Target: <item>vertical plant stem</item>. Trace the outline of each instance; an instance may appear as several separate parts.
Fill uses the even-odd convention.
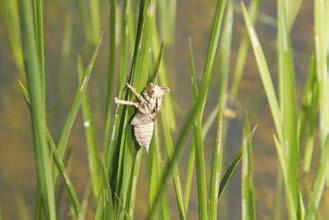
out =
[[[216,143],[212,155],[212,159],[210,181],[209,188],[209,198],[208,209],[209,219],[217,219],[218,196],[218,192],[220,181],[221,174],[222,170],[222,165],[224,136],[223,116],[223,112],[226,106],[227,97],[228,79],[230,59],[231,41],[233,21],[233,4],[231,1],[227,3],[227,8],[224,21],[223,33],[221,39],[222,44],[220,46],[219,53],[218,53],[220,61],[219,72],[218,104],[217,124]]]
[[[42,76],[41,61],[38,52],[38,45],[36,41],[35,30],[33,19],[38,14],[33,14],[32,9],[31,2],[27,0],[20,0],[20,17],[23,31],[22,32],[23,47],[25,51],[25,57],[28,57],[28,61],[25,64],[25,69],[29,92],[31,100],[31,112],[33,136],[34,148],[36,165],[38,184],[40,188],[41,197],[45,205],[47,212],[47,218],[51,220],[56,220],[55,205],[54,188],[51,176],[50,161],[46,138],[46,126],[45,103],[43,99],[44,78]]]
[[[110,129],[111,109],[113,88],[113,82],[115,71],[115,53],[116,55],[115,47],[116,25],[116,0],[110,0],[110,14],[109,21],[110,25],[109,30],[110,30],[109,43],[109,62],[107,78],[106,92],[105,109],[105,122],[103,138],[103,149],[102,147],[103,152],[107,149],[105,148],[109,145],[110,133]],[[122,56],[125,55],[124,53]]]

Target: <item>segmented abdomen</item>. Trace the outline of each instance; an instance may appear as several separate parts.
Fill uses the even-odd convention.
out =
[[[149,148],[151,140],[153,135],[154,127],[154,122],[152,121],[147,122],[149,123],[142,124],[138,124],[134,125],[134,133],[137,141],[139,145],[145,148],[148,153],[149,149]]]

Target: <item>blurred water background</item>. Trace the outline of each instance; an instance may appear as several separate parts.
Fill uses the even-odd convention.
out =
[[[18,71],[8,42],[7,29],[1,19],[0,24],[0,207],[6,218],[11,219],[19,219],[18,210],[22,203],[27,204],[27,211],[32,216],[34,208],[35,186],[35,173],[29,112],[20,93],[18,82]],[[91,50],[85,46],[85,41],[77,10],[73,1],[55,0],[45,0],[45,48],[46,62],[48,125],[57,140],[78,83],[76,64],[77,53],[81,53],[84,58],[88,57]],[[273,214],[275,203],[275,192],[278,164],[273,139],[274,128],[265,95],[260,80],[252,51],[250,49],[238,97],[237,112],[242,113],[247,110],[253,125],[259,125],[254,140],[254,174],[256,206],[257,219],[273,219]],[[198,73],[201,73],[202,60],[206,53],[208,36],[215,4],[215,0],[178,0],[177,6],[176,28],[174,46],[165,49],[165,55],[169,74],[171,94],[176,103],[175,110],[178,125],[191,107],[191,99],[187,37],[192,38],[196,59]],[[293,45],[295,52],[295,63],[297,83],[297,91],[301,91],[301,87],[304,83],[313,44],[312,34],[313,30],[312,1],[304,1],[292,31]],[[102,127],[107,67],[108,21],[108,1],[100,1],[107,7],[101,7],[102,19],[102,24],[105,34],[101,50],[97,58],[94,70],[89,87],[91,98],[93,118],[100,138],[102,134]],[[70,167],[73,183],[81,197],[89,177],[84,135],[80,115],[72,132],[69,143],[72,154]],[[218,215],[224,219],[240,219],[240,178],[238,170],[234,175],[226,191],[226,204],[219,207],[223,211]],[[276,56],[276,27],[258,20],[257,25],[257,31],[265,51],[274,80],[277,67]],[[240,146],[242,125],[242,118],[238,117],[229,121],[228,137],[224,152],[226,161],[230,161],[234,154]],[[136,208],[136,220],[140,216],[144,216],[147,208],[143,196],[146,191],[145,187],[146,165],[144,157],[141,174],[139,179]],[[245,26],[240,13],[236,10],[234,18],[231,68],[235,63],[235,59],[241,36]],[[261,13],[276,18],[276,1],[262,1],[260,9]],[[206,107],[206,117],[213,109],[217,100],[217,80],[215,80]],[[63,50],[63,32],[72,23],[72,34],[69,51]],[[191,220],[197,217],[196,187],[192,187]],[[206,153],[209,158],[214,141],[215,129],[211,129],[209,136],[206,141]],[[186,163],[187,151],[181,161]],[[297,92],[299,100],[302,93]],[[304,186],[307,187],[307,179]]]

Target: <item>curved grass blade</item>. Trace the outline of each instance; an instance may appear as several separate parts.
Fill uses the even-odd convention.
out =
[[[83,123],[85,132],[86,140],[87,152],[89,164],[89,169],[91,178],[91,182],[93,193],[95,198],[97,198],[100,192],[107,184],[106,178],[102,177],[102,166],[96,143],[94,130],[94,126],[93,122],[91,118],[91,110],[87,90],[83,95],[82,99],[81,104],[83,119]],[[78,65],[77,65],[80,83],[81,83],[82,77],[85,70],[83,66],[82,61],[80,57],[78,57]]]
[[[65,166],[63,162],[59,156],[55,144],[51,135],[47,127],[46,132],[48,145],[50,148],[51,154],[54,158],[54,162],[56,167],[58,171],[64,179],[64,183],[69,194],[71,200],[74,207],[75,213],[77,215],[79,215],[80,211],[80,206],[78,198],[72,183],[68,174],[67,174]],[[25,87],[21,81],[19,81],[19,84],[25,101],[30,111],[32,109],[30,99],[28,92]]]
[[[276,130],[279,136],[279,139],[282,140],[282,136],[281,129],[282,125],[280,118],[281,117],[279,105],[276,97],[269,70],[266,60],[258,38],[256,33],[253,27],[252,22],[248,13],[243,3],[244,2],[241,3],[243,12],[244,19],[246,23],[249,36],[254,52],[262,82],[266,93],[272,115]]]
[[[220,197],[225,187],[233,173],[236,167],[242,158],[243,154],[242,150],[240,150],[235,156],[227,170],[225,172],[220,182],[220,183],[218,191],[218,198]]]
[[[245,29],[242,35],[242,36],[237,54],[236,62],[235,67],[233,73],[233,77],[232,86],[230,90],[230,101],[233,103],[235,101],[239,88],[242,75],[244,69],[245,63],[250,45],[248,37],[248,33]],[[252,0],[250,4],[248,9],[252,23],[254,24],[256,21],[258,16],[258,12],[260,0]]]
[[[93,66],[95,62],[102,40],[103,34],[101,34],[100,38],[91,58],[87,67],[83,75],[83,77],[77,91],[73,100],[73,102],[67,117],[63,128],[62,131],[58,145],[58,151],[60,158],[63,158],[71,131],[74,122],[82,101],[83,96],[87,86],[88,81],[92,71]]]

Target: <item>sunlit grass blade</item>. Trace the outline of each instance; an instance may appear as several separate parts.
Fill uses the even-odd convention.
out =
[[[75,214],[79,214],[80,210],[80,206],[78,198],[74,188],[71,180],[66,170],[65,166],[57,151],[57,149],[52,137],[48,129],[49,128],[46,128],[46,132],[47,142],[50,149],[51,154],[54,158],[54,162],[56,167],[58,171],[61,175],[63,177],[65,186],[69,194],[71,200],[74,207]],[[25,87],[21,81],[19,81],[20,87],[25,101],[30,111],[32,110],[31,101],[31,99]]]
[[[226,0],[218,0],[216,5],[215,12],[212,25],[208,47],[207,55],[204,68],[202,81],[201,88],[198,99],[198,103],[200,102],[201,106],[197,109],[198,111],[198,117],[194,120],[195,126],[194,133],[195,153],[197,181],[198,195],[199,217],[202,219],[207,219],[208,216],[207,211],[207,191],[206,174],[204,152],[204,147],[202,137],[202,118],[207,96],[211,83],[213,72],[212,70],[215,57],[217,51],[217,47],[225,10],[226,6]]]
[[[93,54],[84,73],[72,103],[72,105],[67,116],[59,141],[58,146],[58,151],[60,158],[63,158],[71,131],[72,127],[81,104],[84,93],[87,87],[87,84],[92,71],[93,66],[95,62],[97,54],[101,44],[103,33],[100,38]]]
[[[325,142],[328,134],[329,126],[329,115],[328,111],[329,105],[329,86],[328,65],[329,43],[329,39],[328,34],[329,28],[326,16],[328,12],[329,7],[329,3],[325,1],[320,0],[316,0],[314,3],[314,23],[315,31],[314,35],[315,45],[315,54],[316,62],[317,78],[319,85],[319,122],[320,142],[321,150],[324,150]],[[329,184],[329,173],[327,182],[329,186]]]
[[[168,163],[164,170],[165,170],[160,182],[156,195],[156,197],[151,207],[148,212],[148,219],[153,217],[154,215],[157,211],[165,193],[167,189],[169,179],[182,153],[187,140],[187,138],[189,134],[193,128],[193,119],[196,117],[198,108],[201,108],[201,102],[199,101],[195,104],[190,112],[187,116],[185,122],[184,122],[176,143],[174,153],[173,153],[171,158],[169,158],[169,162]]]
[[[176,198],[178,205],[180,217],[180,219],[186,219],[187,217],[185,211],[186,213],[183,197],[181,186],[180,176],[179,171],[177,165],[173,168],[172,174],[174,185],[175,190]],[[165,115],[162,111],[160,114],[161,118],[163,135],[164,135],[164,144],[166,147],[168,158],[171,158],[174,152],[174,148],[173,143],[168,125],[167,124],[166,117]]]
[[[164,109],[167,115],[167,120],[170,128],[173,132],[176,128],[176,122],[173,105],[173,101],[172,96],[168,94],[162,105],[162,109]],[[159,62],[158,73],[159,79],[159,83],[163,86],[165,86],[170,87],[170,83],[168,78],[169,76],[167,69],[165,64],[166,64],[165,59],[162,59],[161,64]],[[162,51],[163,43],[160,45],[156,28],[153,31],[152,43],[153,55],[154,59],[158,59],[159,57],[158,58],[154,57],[158,54],[162,54]]]
[[[89,0],[90,17],[91,21],[90,24],[91,29],[92,41],[96,46],[101,33],[101,24],[100,11],[99,0]]]
[[[223,122],[224,116],[224,110],[226,106],[227,99],[228,77],[229,73],[231,44],[233,23],[233,5],[232,1],[227,3],[227,8],[225,16],[223,29],[222,33],[221,42],[218,55],[219,63],[219,74],[218,97],[217,106],[218,110],[217,119],[217,125],[216,142],[213,150],[212,157],[210,179],[209,188],[208,205],[208,209],[209,219],[217,219],[218,197],[218,191],[222,169],[223,153],[223,146],[224,140],[225,130]]]
[[[244,152],[244,154],[242,157],[242,172],[241,176],[242,180],[241,179],[242,205],[242,219],[245,220],[254,220],[256,216],[255,213],[255,202],[254,193],[253,172],[252,139],[252,137],[250,137],[250,125],[248,120],[246,119],[245,121],[243,133],[242,147]]]
[[[195,144],[193,141],[191,147],[190,152],[188,158],[187,168],[185,180],[184,200],[185,208],[186,212],[188,212],[189,203],[190,201],[190,194],[192,182],[194,168],[195,158]],[[194,56],[191,37],[188,40],[189,52],[190,70],[189,70],[191,82],[192,90],[192,100],[195,105],[197,103],[198,93],[198,87],[197,83],[196,70]]]
[[[46,208],[46,217],[50,220],[55,220],[56,218],[55,208],[54,187],[51,175],[51,168],[49,162],[50,161],[48,148],[46,147],[47,143],[46,136],[46,126],[45,103],[43,97],[44,79],[42,76],[41,62],[38,53],[38,45],[36,41],[34,21],[33,20],[36,15],[33,12],[31,2],[25,0],[20,2],[19,6],[20,18],[20,22],[24,31],[21,38],[23,42],[24,57],[28,57],[28,61],[25,64],[25,71],[27,80],[28,90],[31,100],[31,112],[33,136],[33,144],[35,156],[38,184],[38,190]]]
[[[325,189],[327,173],[329,169],[329,136],[328,134],[324,147],[323,152],[320,159],[318,166],[319,166],[316,175],[312,190],[309,195],[310,197],[307,209],[306,211],[305,220],[312,220],[316,218],[320,202],[321,196],[322,198],[324,187]]]
[[[295,86],[295,76],[293,61],[293,57],[290,40],[289,33],[287,29],[287,9],[284,0],[278,0],[278,47],[279,81],[280,105],[281,103],[282,121],[283,121],[282,128],[283,139],[280,141],[284,151],[287,168],[287,178],[286,192],[290,191],[292,202],[291,204],[289,197],[287,200],[288,210],[290,219],[296,219],[300,212],[299,201],[298,167],[299,149],[297,138],[297,120]]]
[[[101,191],[99,196],[98,199],[97,210],[96,208],[95,218],[93,219],[97,220],[112,219],[113,219],[113,214],[112,197],[110,190],[106,189]]]
[[[105,150],[109,143],[110,135],[110,127],[111,113],[112,101],[113,87],[113,83],[115,72],[115,67],[116,47],[115,43],[116,31],[116,0],[111,0],[110,3],[110,13],[109,20],[110,26],[109,47],[108,69],[107,80],[106,89],[105,110],[105,121],[104,126],[103,143],[102,147],[103,151]],[[128,7],[127,2],[125,3],[125,7]],[[122,55],[125,56],[125,54]]]
[[[242,158],[243,154],[244,153],[240,150],[235,156],[231,163],[230,164],[228,168],[225,172],[222,178],[221,178],[219,187],[218,192],[218,198],[220,197],[223,192],[225,188],[225,187],[229,181],[235,169]]]
[[[79,16],[81,21],[81,25],[82,25],[85,37],[88,43],[93,43],[93,34],[91,24],[91,20],[89,19],[89,15],[88,8],[85,1],[81,0],[75,0],[76,5],[78,9]]]
[[[269,70],[264,54],[257,36],[252,24],[252,22],[248,13],[243,3],[242,2],[242,7],[244,18],[247,28],[250,40],[252,44],[259,71],[262,81],[266,94],[269,104],[276,130],[281,140],[282,133],[281,135],[281,117],[279,105],[276,97]]]
[[[305,145],[303,163],[303,169],[306,173],[310,170],[313,152],[314,138],[314,134],[316,126],[316,120],[318,109],[318,103],[319,95],[318,82],[316,78],[316,72],[315,59],[312,55],[310,69],[308,72],[308,75],[304,91],[302,104],[301,111],[298,116],[298,141],[300,146],[304,140],[305,141]]]
[[[301,6],[303,2],[303,0],[297,0],[293,2],[291,1],[285,1],[286,6],[285,6],[287,9],[287,15],[286,19],[287,23],[286,22],[287,27],[287,31],[290,32],[292,28],[299,11],[300,11]]]
[[[101,167],[102,167],[101,161],[98,152],[97,144],[95,138],[94,128],[94,124],[91,117],[91,109],[87,92],[86,91],[83,95],[81,103],[82,113],[83,119],[83,123],[85,131],[86,142],[88,159],[89,163],[89,169],[91,178],[91,182],[93,193],[95,198],[97,198],[101,190],[107,185],[106,178],[102,177]],[[80,57],[78,57],[78,62],[77,66],[80,82],[81,83],[82,78],[85,71]]]
[[[239,88],[241,79],[245,64],[250,44],[249,42],[247,30],[246,29],[242,35],[242,36],[237,54],[237,56],[234,70],[233,75],[233,79],[232,86],[230,90],[230,94],[229,94],[231,103],[232,102],[234,102]],[[260,0],[252,0],[248,9],[249,13],[252,23],[255,23],[257,19],[258,15],[258,11]]]

